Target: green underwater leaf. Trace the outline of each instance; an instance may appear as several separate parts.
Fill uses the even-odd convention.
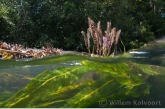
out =
[[[135,86],[143,83],[143,82],[138,76],[137,77],[135,73],[131,72],[130,68],[128,63],[115,63],[109,64],[105,63],[101,63],[89,61],[82,61],[82,64],[89,67],[89,68],[93,68],[92,67],[96,69],[98,70],[96,71],[105,72],[105,73],[110,75],[120,82],[120,84],[125,85]]]
[[[8,100],[2,104],[5,107],[35,107],[35,103],[43,99],[45,99],[45,97],[51,95],[51,94],[59,89],[59,85],[60,87],[64,87],[70,85],[70,81],[77,80],[77,78],[81,77],[85,71],[86,72],[87,72],[91,70],[90,68],[86,68],[85,66],[77,66],[79,67],[62,68],[58,68],[52,72],[53,71],[46,71],[40,74],[28,84],[25,88],[21,90]],[[69,78],[65,78],[66,74]],[[27,102],[28,100],[28,104]]]
[[[99,107],[99,100],[103,98],[110,100],[117,100],[115,99],[126,100],[131,98],[136,98],[150,94],[150,90],[153,85],[147,82],[152,79],[152,74],[162,74],[164,73],[157,71],[164,68],[160,67],[156,67],[152,65],[148,65],[144,66],[145,65],[129,62],[122,62],[108,63],[83,60],[81,66],[59,67],[52,71],[47,70],[43,72],[38,75],[32,80],[30,82],[27,86],[19,91],[9,99],[1,103],[0,107],[33,107],[37,108],[40,107],[45,108],[50,107],[48,108],[63,107]],[[114,106],[108,105],[105,107],[112,107]],[[154,72],[150,72],[151,69]]]
[[[97,81],[88,87],[83,88],[81,91],[70,99],[69,100],[64,106],[65,107],[87,107],[93,104],[97,103],[102,96],[106,96],[109,93],[115,90],[120,88],[122,86],[117,82],[113,82],[115,81],[114,79],[107,76]],[[109,84],[112,83],[114,84]],[[116,86],[118,87],[113,87]]]
[[[165,67],[155,65],[141,64],[135,64],[134,62],[134,65],[138,66],[142,71],[149,75],[165,75],[165,71],[164,73],[165,70]]]

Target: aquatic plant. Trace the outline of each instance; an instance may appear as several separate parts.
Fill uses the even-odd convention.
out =
[[[115,107],[112,105],[100,105],[99,102],[102,98],[109,100],[126,100],[137,99],[143,97],[144,100],[148,95],[152,94],[151,91],[152,87],[156,87],[157,86],[147,82],[152,78],[154,78],[153,75],[159,75],[164,76],[165,68],[160,66],[148,65],[141,64],[130,62],[117,62],[109,63],[83,60],[82,65],[69,67],[60,67],[52,71],[47,70],[43,72],[37,76],[25,87],[19,91],[9,99],[0,104],[0,107],[58,107]],[[160,80],[161,76],[156,78]],[[161,80],[164,81],[164,79]]]
[[[86,36],[84,31],[81,31],[82,35],[83,35],[85,44],[87,49],[88,49],[89,54],[92,52],[90,52],[91,50],[90,49],[91,45],[90,40],[92,37],[94,45],[93,47],[92,54],[96,53],[97,55],[102,56],[109,56],[111,51],[112,46],[114,43],[114,49],[113,53],[116,53],[117,51],[117,47],[118,41],[120,37],[121,30],[116,31],[118,30],[115,27],[111,29],[111,22],[107,22],[107,29],[105,31],[105,37],[103,36],[101,28],[101,23],[99,20],[96,26],[96,24],[89,16],[88,18],[88,22],[89,28],[87,30],[87,36]]]

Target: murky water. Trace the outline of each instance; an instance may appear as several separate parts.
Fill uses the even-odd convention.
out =
[[[91,60],[95,61],[108,63],[119,62],[129,61],[137,63],[143,63],[153,65],[157,65],[165,67],[165,44],[156,44],[154,45],[150,45],[150,46],[139,49],[133,50],[128,51],[124,56],[117,56],[113,58],[92,58],[90,57],[77,55],[71,54],[59,56],[55,56],[39,59],[20,59],[14,60],[16,59],[10,60],[0,60],[0,102],[2,102],[10,97],[15,93],[25,86],[37,75],[42,72],[46,70],[53,70],[60,66],[81,66],[81,61],[84,60]],[[159,99],[165,99],[165,91],[162,92],[162,97]],[[162,87],[162,84],[156,81],[155,80],[155,84],[158,83],[158,87]],[[164,70],[164,74],[161,75],[165,75],[165,71]],[[153,83],[154,79],[153,81],[151,77],[151,80]]]
[[[26,86],[30,81],[31,80],[40,73],[46,70],[53,70],[57,68],[57,67],[64,66],[77,66],[82,64],[78,61],[72,60],[60,62],[58,59],[62,57],[64,58],[68,56],[57,56],[53,57],[46,58],[46,60],[50,60],[55,59],[57,58],[57,62],[56,59],[55,61],[51,63],[47,63],[44,58],[42,59],[25,59],[7,60],[0,60],[0,102],[2,102],[18,91],[22,88]],[[36,62],[37,60],[37,64]]]

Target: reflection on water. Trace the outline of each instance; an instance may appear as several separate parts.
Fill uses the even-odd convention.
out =
[[[32,58],[26,59],[6,60],[0,60],[0,102],[1,102],[12,96],[13,94],[27,85],[30,81],[31,80],[40,73],[46,70],[53,70],[61,66],[81,66],[81,60],[90,60],[107,63],[122,62],[129,61],[137,63],[147,64],[161,66],[165,67],[165,45],[161,44],[159,44],[152,46],[154,45],[137,50],[132,50],[127,53],[127,54],[131,56],[127,57],[118,56],[114,58],[90,58],[92,57],[73,55],[75,54],[60,56],[55,56],[39,59],[30,59]],[[165,80],[159,81],[155,80],[156,76],[150,76],[148,80],[149,83],[156,84],[157,87],[152,88],[151,92],[155,90],[152,89],[158,89],[158,88],[163,87],[164,83],[160,83]],[[157,99],[165,99],[165,90],[162,88],[161,97]],[[157,94],[155,94],[151,96],[156,96]],[[151,95],[148,98],[149,99]],[[165,71],[164,74],[165,76]]]
[[[156,42],[156,44],[148,46],[149,47],[146,47],[139,49],[134,50],[130,50],[129,53],[131,56],[131,58],[133,58],[136,60],[132,60],[139,63],[141,63],[156,65],[165,66],[165,57],[164,53],[165,55],[165,51],[164,47],[165,49],[165,44],[159,43],[157,44]]]
[[[150,54],[150,52],[142,51],[131,51],[128,53],[133,54]]]

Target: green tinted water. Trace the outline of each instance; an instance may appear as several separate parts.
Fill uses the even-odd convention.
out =
[[[126,64],[130,62],[135,64],[130,64],[132,65],[136,65],[136,63],[143,66],[139,66],[140,70],[138,71],[139,70],[134,71],[133,67],[131,66],[133,72],[132,73],[136,72],[137,73],[139,78],[140,78],[151,85],[149,86],[143,86],[142,88],[143,90],[143,87],[148,87],[150,94],[145,95],[143,94],[139,96],[136,100],[143,100],[145,97],[145,100],[150,100],[161,101],[162,105],[157,105],[147,106],[146,107],[165,107],[164,103],[165,103],[165,69],[165,45],[163,44],[156,44],[145,47],[135,50],[132,50],[128,52],[123,55],[121,55],[111,58],[112,57],[102,58],[92,58],[90,57],[71,54],[64,55],[60,56],[56,56],[48,57],[40,59],[32,59],[4,60],[0,60],[0,103],[4,102],[6,100],[23,88],[39,74],[46,70],[51,70],[51,71],[62,66],[62,67],[81,66],[82,66],[82,62],[83,60],[87,60],[96,63],[100,63],[100,70],[98,68],[98,71],[103,72],[108,72],[110,71],[103,71],[105,66],[105,70],[106,70],[106,65],[109,65],[117,63],[118,64],[126,63]],[[83,80],[83,78],[89,80],[93,76],[92,73],[88,73],[82,78],[80,78],[78,83],[81,83]],[[87,106],[89,107],[100,107],[99,102],[97,106],[97,104],[91,105],[93,104]],[[145,107],[145,106],[143,105],[138,106],[132,103],[130,107]],[[111,107],[128,107],[130,106],[123,106],[119,104],[115,105]],[[117,70],[119,67],[120,71],[126,67],[120,68],[120,66],[114,66]],[[86,66],[92,67],[96,65],[92,63]],[[125,98],[131,100],[135,98],[133,98],[123,96]],[[120,82],[116,76],[115,77],[119,82],[119,83],[124,85],[126,84]],[[141,70],[147,72],[146,74],[141,73]],[[40,107],[44,107],[39,102],[38,106]],[[110,79],[105,78],[106,82]],[[45,104],[47,106],[51,107],[51,105]],[[112,74],[109,78],[114,77]],[[104,66],[103,69],[102,71],[101,66]],[[69,103],[65,106],[69,107]],[[124,70],[123,70],[123,72],[128,72]],[[118,95],[122,96],[122,93]],[[147,71],[147,66],[149,70]],[[133,94],[133,92],[135,91],[131,90]],[[61,106],[59,103],[59,108]],[[105,83],[102,80],[103,84]],[[149,65],[149,68],[148,66],[144,65]],[[117,100],[120,98],[116,98]],[[86,105],[84,103],[84,105],[82,107]],[[111,96],[110,98],[107,99],[111,99]],[[73,92],[76,93],[78,92]],[[76,104],[75,107],[77,106]]]

